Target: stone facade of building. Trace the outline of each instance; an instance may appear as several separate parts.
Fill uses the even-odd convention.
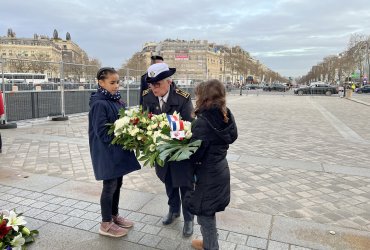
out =
[[[67,77],[73,78],[75,76],[83,76],[82,67],[73,66],[70,64],[89,64],[89,58],[87,53],[71,40],[71,37],[69,33],[66,34],[66,39],[61,39],[58,35],[57,31],[55,30],[52,38],[47,37],[49,36],[34,34],[33,38],[18,38],[14,32],[10,28],[6,36],[0,36],[0,57],[4,59],[4,72],[10,72],[33,73],[46,73],[48,78],[60,78],[60,66],[61,62],[68,63],[72,63],[64,65],[64,77],[69,78]]]
[[[228,83],[235,83],[244,82],[250,77],[258,81],[262,81],[267,75],[278,75],[265,66],[259,63],[259,61],[251,57],[249,53],[237,46],[232,47],[225,45],[220,45],[203,40],[189,40],[191,41],[167,39],[160,42],[151,42],[145,43],[141,52],[148,67],[150,63],[150,56],[155,55],[161,55],[169,66],[177,69],[174,79],[181,84],[189,84],[209,79],[218,79],[223,82]]]

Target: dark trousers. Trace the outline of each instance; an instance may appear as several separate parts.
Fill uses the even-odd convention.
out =
[[[2,151],[2,143],[1,132],[0,135],[0,154]]]
[[[203,239],[203,248],[206,250],[217,250],[219,249],[218,240],[218,235],[216,225],[216,217],[214,216],[197,216],[197,220],[200,227],[201,232]]]
[[[191,191],[191,187],[173,187],[171,175],[169,171],[168,170],[166,177],[165,185],[166,191],[168,198],[169,211],[173,213],[179,213],[180,211],[180,205],[182,206],[182,210],[184,219],[185,221],[189,221],[193,220],[194,217],[183,204],[182,201],[185,196],[186,192]],[[181,197],[180,199],[180,195],[181,193]]]
[[[110,222],[112,219],[112,215],[118,215],[118,210],[120,194],[120,189],[122,185],[122,181],[123,177],[119,177],[119,178],[107,180],[103,180],[103,188],[100,201],[101,208],[102,220],[104,222]]]

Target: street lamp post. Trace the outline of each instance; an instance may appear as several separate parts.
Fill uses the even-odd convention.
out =
[[[57,116],[52,118],[52,121],[64,121],[68,120],[68,116],[65,115],[65,103],[64,86],[64,64],[62,60],[60,63],[60,82],[61,100],[61,116]]]

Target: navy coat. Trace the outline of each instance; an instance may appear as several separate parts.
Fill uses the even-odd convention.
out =
[[[202,140],[201,147],[192,155],[191,160],[195,167],[195,173],[196,179],[195,190],[187,193],[183,202],[192,214],[206,216],[213,216],[216,212],[223,211],[230,202],[230,173],[226,156],[229,145],[236,140],[238,136],[236,124],[232,113],[228,109],[228,123],[223,122],[223,116],[220,110],[216,108],[202,111],[198,114],[198,118],[194,121],[192,129],[193,136],[193,140],[199,139]]]
[[[147,82],[146,83],[147,73],[145,73],[145,74],[141,76],[140,91],[140,97],[139,104],[142,105],[143,103],[143,92],[149,88],[149,86]]]
[[[188,159],[183,161],[165,163],[163,167],[155,165],[156,173],[160,180],[165,183],[167,172],[170,167],[171,178],[173,187],[181,187],[185,186],[192,187],[193,185],[193,168]],[[191,121],[192,119],[193,106],[191,100],[190,94],[182,90],[177,88],[172,84],[171,85],[169,95],[167,100],[165,113],[172,114],[176,111],[180,114],[181,118],[186,121]],[[143,110],[147,110],[154,114],[162,114],[159,104],[158,96],[157,98],[150,89],[143,92]]]
[[[115,101],[111,100],[103,94],[96,92],[90,96],[89,127],[88,126],[90,153],[95,176],[96,180],[105,180],[117,178],[136,170],[140,169],[141,167],[133,152],[127,150],[123,150],[121,146],[110,144],[113,138],[113,135],[108,135],[109,128],[106,124],[113,123],[118,119],[118,112],[120,108],[124,108],[124,104],[119,101]]]

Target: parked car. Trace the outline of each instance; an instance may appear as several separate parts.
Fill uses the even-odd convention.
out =
[[[258,89],[261,87],[257,84],[248,84],[244,86],[243,89],[250,90]]]
[[[282,84],[280,84],[274,83],[276,84],[267,85],[263,87],[263,91],[279,91],[284,92],[289,90],[289,87]]]
[[[360,88],[357,88],[356,91],[358,93],[370,93],[370,85],[366,85]]]
[[[299,95],[308,94],[324,94],[328,96],[332,95],[333,94],[337,94],[338,92],[338,90],[336,86],[332,86],[328,84],[322,83],[318,83],[306,87],[302,87],[294,90],[294,93]]]

